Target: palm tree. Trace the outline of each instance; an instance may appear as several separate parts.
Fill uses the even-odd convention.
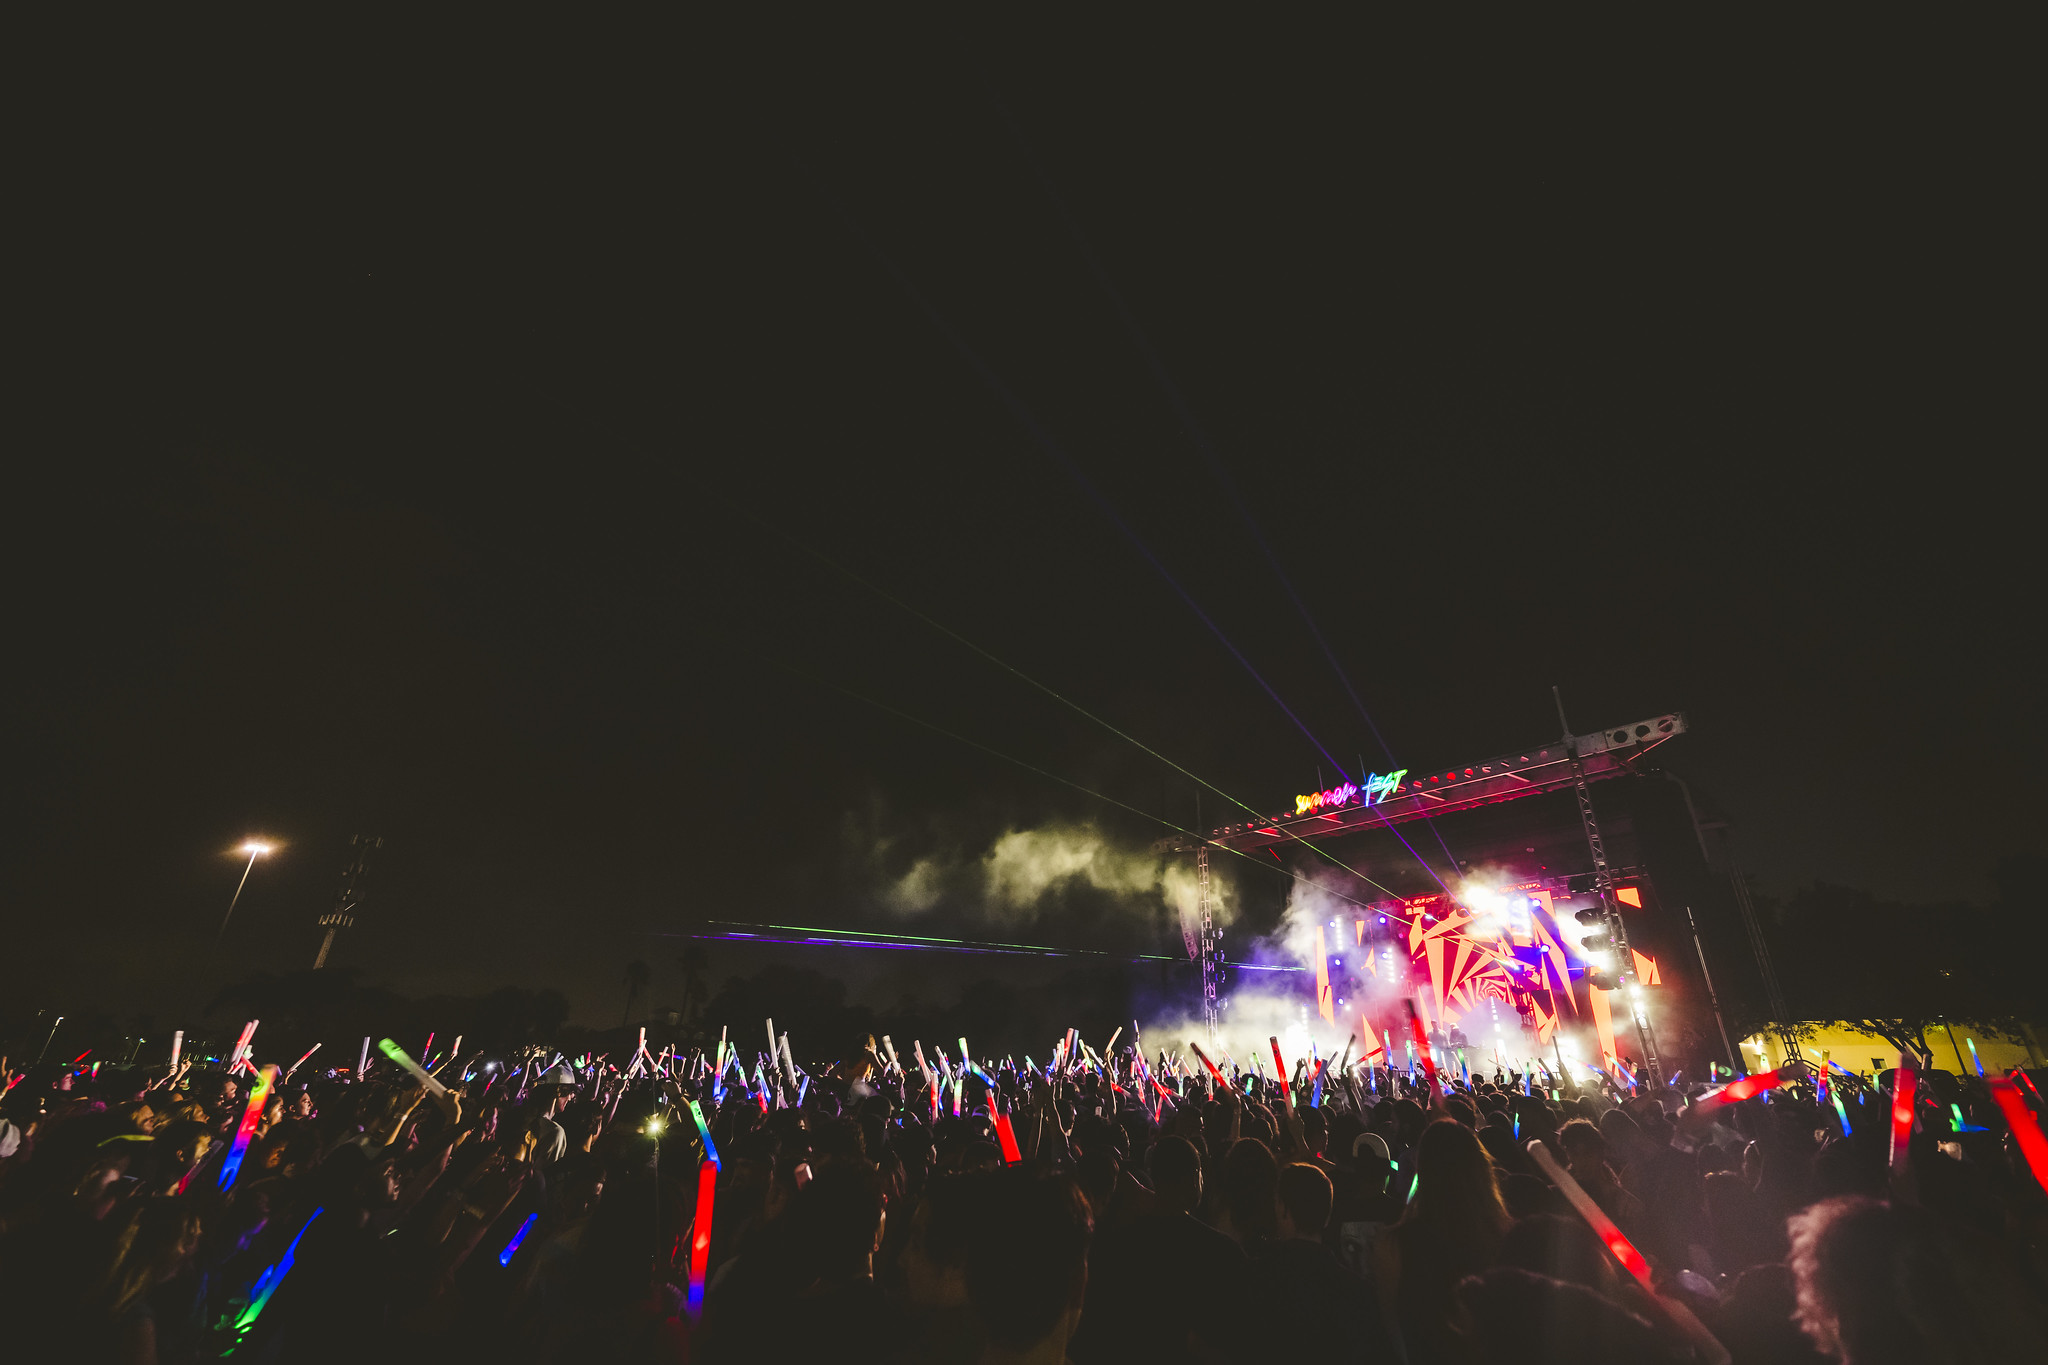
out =
[[[621,1024],[630,1024],[636,1006],[651,980],[651,970],[643,960],[633,960],[626,965],[625,982],[628,988],[624,1019]]]

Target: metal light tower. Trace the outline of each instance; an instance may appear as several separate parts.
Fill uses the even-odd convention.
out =
[[[382,847],[382,838],[357,835],[351,838],[351,858],[342,875],[333,909],[319,917],[317,922],[326,929],[313,966],[317,970],[323,968],[340,928],[352,927],[370,850]]]
[[[1618,979],[1626,1005],[1633,1017],[1652,1086],[1662,1086],[1661,1066],[1652,1029],[1641,1003],[1639,984],[1623,921],[1613,895],[1613,880],[1576,742],[1567,723],[1558,688],[1552,687],[1574,783],[1574,788],[1594,867],[1595,888],[1614,946]]]
[[[1218,991],[1220,970],[1216,955],[1217,933],[1214,923],[1209,870],[1209,849],[1206,840],[1196,849],[1196,863],[1203,990],[1203,1015],[1209,1041],[1213,1046],[1220,1021]]]

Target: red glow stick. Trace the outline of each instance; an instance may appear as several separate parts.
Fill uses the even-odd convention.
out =
[[[1655,1292],[1649,1265],[1640,1253],[1591,1197],[1556,1161],[1541,1141],[1533,1139],[1524,1146],[1550,1181],[1554,1184],[1621,1264],[1654,1298]]]
[[[1436,1063],[1431,1055],[1425,1026],[1414,1001],[1404,998],[1403,1002],[1408,1015],[1412,1038],[1427,1079],[1431,1086],[1436,1086],[1438,1073]]]
[[[1902,1173],[1907,1165],[1908,1143],[1914,1120],[1914,1098],[1917,1082],[1917,1060],[1909,1053],[1901,1052],[1899,1066],[1894,1074],[1894,1089],[1891,1113],[1890,1144],[1890,1166],[1894,1174]]]
[[[2023,1068],[2014,1067],[2008,1074],[2008,1079],[2017,1076],[2019,1083],[2024,1085],[2027,1091],[2034,1096],[2035,1103],[2038,1105],[2042,1103],[2042,1099],[2034,1084]]]
[[[996,1114],[995,1121],[997,1134],[1005,1162],[1009,1164],[1017,1164],[1023,1159],[1016,1139],[1010,1117],[1004,1114]]]
[[[1269,1040],[1276,1065],[1276,1076],[1282,1087],[1288,1111],[1291,1115],[1295,1106],[1293,1091],[1288,1081],[1288,1073],[1286,1069],[1277,1036],[1269,1036]]]
[[[81,1053],[74,1061],[71,1065],[75,1069],[88,1056],[90,1055],[93,1049],[89,1048],[86,1051]]]
[[[1191,1049],[1197,1057],[1205,1066],[1219,1087],[1227,1087],[1227,1083],[1216,1066],[1206,1055],[1197,1044],[1191,1041],[1189,1045]]]
[[[2048,1136],[2044,1136],[2035,1113],[2027,1104],[2018,1087],[2009,1079],[1999,1078],[1988,1081],[1992,1095],[2003,1113],[2030,1169],[2044,1189],[2048,1189]]]
[[[689,1313],[694,1318],[702,1313],[715,1206],[717,1167],[708,1161],[699,1166],[698,1193],[693,1226],[688,1278],[687,1303]]]
[[[1653,1307],[1694,1344],[1697,1358],[1727,1362],[1729,1353],[1682,1301],[1659,1297],[1654,1289],[1650,1267],[1641,1254],[1567,1171],[1561,1167],[1539,1139],[1524,1145],[1532,1158],[1626,1270],[1638,1281]]]
[[[1746,1076],[1720,1089],[1703,1094],[1695,1099],[1694,1106],[1718,1106],[1742,1101],[1766,1090],[1774,1088],[1780,1083],[1781,1072],[1774,1070],[1769,1072]]]

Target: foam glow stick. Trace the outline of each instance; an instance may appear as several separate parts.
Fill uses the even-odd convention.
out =
[[[1202,1050],[1198,1044],[1191,1041],[1189,1045],[1195,1056],[1203,1063],[1218,1086],[1227,1088],[1227,1083],[1216,1066]]]
[[[1532,1139],[1524,1146],[1528,1153],[1620,1263],[1654,1299],[1655,1292],[1649,1265],[1641,1254],[1568,1172],[1559,1165],[1540,1139]]]
[[[1780,1080],[1780,1071],[1775,1070],[1755,1075],[1745,1076],[1718,1090],[1708,1092],[1696,1098],[1694,1102],[1695,1106],[1716,1106],[1739,1102],[1776,1086]]]
[[[887,1054],[890,1065],[900,1071],[902,1070],[899,1060],[889,1035],[885,1034],[882,1039],[884,1049]]]
[[[1890,1167],[1894,1174],[1904,1173],[1908,1159],[1908,1142],[1915,1117],[1914,1100],[1917,1083],[1917,1060],[1909,1053],[1901,1052],[1899,1066],[1894,1073],[1894,1091],[1891,1109],[1890,1142]]]
[[[277,1074],[276,1066],[266,1066],[260,1073],[256,1084],[252,1086],[244,1112],[229,1150],[223,1162],[219,1179],[220,1188],[225,1191],[231,1188],[243,1163],[248,1148]]]
[[[297,1248],[306,1233],[325,1209],[318,1206],[278,1262],[267,1268],[259,1277],[252,1291],[248,1305],[236,1319],[235,1326],[238,1345],[242,1335],[252,1327],[293,1265]]]
[[[286,1080],[320,1048],[321,1044],[316,1042],[285,1074]]]
[[[388,1058],[410,1072],[421,1085],[437,1096],[448,1094],[445,1086],[428,1073],[391,1039],[385,1038],[378,1042],[379,1050]]]
[[[2048,1189],[2048,1136],[2044,1136],[2037,1118],[2018,1088],[2009,1078],[1996,1078],[1989,1081],[1990,1090],[2006,1119],[2023,1157],[2034,1176],[2044,1189]]]
[[[174,1072],[179,1064],[184,1034],[182,1030],[175,1030],[173,1038],[170,1061],[170,1066]],[[1982,1074],[1980,1065],[1980,1075]]]
[[[1852,1135],[1851,1124],[1838,1091],[1831,1096],[1834,1107],[1841,1125],[1843,1136],[1848,1137]]]
[[[1403,1002],[1409,1019],[1413,1053],[1419,1054],[1419,1058],[1429,1083],[1434,1086],[1437,1081],[1437,1066],[1430,1053],[1426,1030],[1421,1015],[1412,999],[1404,998]]]
[[[1973,1039],[1965,1039],[1977,1073],[1980,1079],[1984,1079],[1986,1075],[1984,1067],[1979,1056]]]
[[[704,1302],[706,1276],[711,1241],[718,1167],[708,1161],[699,1167],[697,1204],[692,1227],[692,1238],[688,1277],[687,1308],[693,1318],[701,1315]]]
[[[231,1074],[243,1060],[244,1052],[249,1046],[254,1033],[260,1021],[252,1019],[245,1026],[230,1056],[227,1067]]]
[[[498,1257],[501,1267],[508,1267],[539,1215],[537,1211],[528,1214]]]
[[[2041,1098],[2033,1083],[2023,1068],[2016,1067],[2009,1070],[2007,1077],[2010,1081],[2016,1075],[2019,1083],[2023,1084],[2028,1092],[2032,1094],[2037,1105],[2041,1104]]]
[[[695,1098],[687,1100],[687,1105],[699,1134],[705,1153],[706,1160],[713,1168],[722,1170],[722,1165],[701,1110]]]
[[[1276,1065],[1276,1076],[1282,1086],[1287,1108],[1290,1114],[1294,1111],[1294,1098],[1292,1089],[1288,1082],[1288,1074],[1277,1037],[1268,1035]]]
[[[1017,1164],[1023,1159],[1015,1136],[1011,1120],[1008,1115],[998,1113],[995,1117],[995,1125],[1005,1164]]]
[[[1078,1036],[1078,1029],[1070,1026],[1066,1035],[1066,1049],[1063,1062],[1068,1065],[1072,1064],[1077,1051]]]
[[[774,1070],[778,1064],[778,1044],[772,1018],[767,1018],[766,1023],[770,1071]],[[644,1029],[643,1031],[643,1048],[644,1046]]]

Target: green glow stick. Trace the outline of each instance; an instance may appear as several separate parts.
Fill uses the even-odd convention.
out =
[[[386,1038],[379,1041],[379,1048],[387,1058],[400,1065],[412,1074],[423,1086],[436,1095],[447,1095],[446,1087],[425,1070],[391,1039]]]

